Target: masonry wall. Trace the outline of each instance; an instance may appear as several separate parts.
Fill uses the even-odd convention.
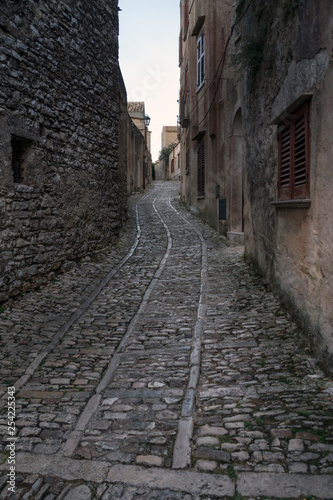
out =
[[[172,150],[169,155],[169,160],[167,176],[167,180],[174,180],[178,181],[180,176],[181,171],[180,152],[180,143],[178,143]],[[172,161],[174,166],[174,170],[172,172]]]
[[[197,214],[223,234],[227,234],[228,230],[242,231],[242,225],[236,228],[232,224],[232,213],[236,210],[232,204],[231,181],[232,172],[230,167],[231,141],[233,117],[237,109],[237,103],[240,98],[238,75],[234,74],[230,59],[234,40],[230,38],[233,16],[233,0],[227,0],[223,2],[215,0],[210,1],[198,0],[189,3],[189,22],[187,31],[185,20],[185,0],[181,1],[181,36],[182,40],[181,61],[181,107],[180,111],[181,123],[181,197],[190,210]],[[205,39],[205,78],[201,87],[197,89],[197,40],[203,32]],[[198,192],[198,148],[204,143],[205,171],[204,177],[205,191],[203,195]],[[220,207],[225,202],[224,215],[220,215]],[[240,161],[238,175],[242,177],[242,166]]]
[[[124,194],[126,197],[126,172],[119,168],[118,155],[119,76],[118,59],[118,9],[116,0],[101,0],[97,2],[61,0],[15,1],[9,0],[2,5],[1,83],[0,148],[0,301],[39,284],[66,262],[83,256],[115,242],[124,216]],[[23,147],[23,182],[14,184],[12,167],[13,145],[17,140]]]
[[[262,1],[244,17],[244,29],[249,33],[262,33],[257,49],[262,58],[259,66],[254,65],[247,68],[248,76],[243,88],[243,129],[245,140],[246,173],[245,180],[245,241],[247,258],[253,263],[294,316],[314,347],[315,354],[329,373],[333,375],[333,258],[332,253],[333,231],[333,173],[332,169],[333,157],[332,132],[333,82],[332,61],[333,4],[325,0],[306,0],[302,2],[271,3],[266,7]],[[298,202],[295,207],[290,203],[277,203],[278,157],[278,126],[292,116],[301,99],[310,99],[310,189],[309,202]]]
[[[128,159],[127,162],[127,169],[128,173],[127,184],[128,194],[134,194],[143,190],[144,188],[144,154],[145,150],[144,143],[144,137],[140,131],[128,115],[127,150]]]

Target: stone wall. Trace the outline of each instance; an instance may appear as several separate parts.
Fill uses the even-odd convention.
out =
[[[242,232],[242,199],[238,200],[230,194],[233,180],[233,195],[237,189],[242,192],[241,182],[235,183],[242,175],[242,157],[239,162],[234,161],[235,169],[231,169],[231,143],[234,134],[233,125],[234,117],[240,97],[238,77],[234,73],[229,56],[232,52],[235,38],[231,37],[234,1],[230,0],[218,1],[195,0],[189,3],[189,17],[187,25],[185,13],[185,0],[181,1],[182,24],[181,79],[180,115],[181,127],[181,197],[190,210],[223,234],[232,231]],[[204,33],[204,80],[200,88],[197,87],[197,42]],[[204,158],[204,167],[199,174],[199,155]],[[239,215],[240,224],[235,227],[235,214]],[[237,178],[233,172],[237,167]],[[199,177],[201,188],[199,193]],[[242,150],[241,143],[238,149]]]
[[[333,173],[332,169],[333,153],[332,138],[333,116],[331,111],[333,104],[332,88],[333,84],[332,60],[333,4],[327,0],[305,0],[301,2],[282,1],[269,3],[259,0],[248,11],[242,22],[243,53],[239,59],[243,70],[248,74],[243,83],[243,107],[242,111],[246,166],[245,185],[245,243],[247,257],[256,267],[293,315],[308,336],[316,355],[326,370],[333,375],[333,263],[332,252],[333,230]],[[278,159],[278,127],[289,122],[301,102],[307,99],[310,103],[309,125],[310,129],[310,192],[308,201],[296,200],[277,203]],[[240,2],[244,9],[247,2]]]
[[[124,217],[126,190],[126,173],[118,164],[119,73],[118,60],[118,8],[116,0],[107,0],[74,2],[70,0],[9,0],[2,4],[1,44],[0,175],[0,301],[39,284],[64,263],[95,251],[115,242]],[[13,182],[13,155],[24,161],[22,182]]]

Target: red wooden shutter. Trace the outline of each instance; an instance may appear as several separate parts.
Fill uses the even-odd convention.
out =
[[[290,199],[290,186],[291,164],[291,130],[290,126],[289,126],[279,134],[279,165],[278,198],[281,200]]]
[[[308,197],[309,161],[310,160],[309,153],[309,141],[308,118],[308,103],[300,108],[300,113],[298,113],[294,123],[294,171],[293,198],[297,199]]]
[[[288,124],[284,125],[278,135],[279,149],[278,194],[278,200],[297,199],[301,199],[309,196],[309,177],[310,155],[310,141],[309,118],[309,100],[299,108],[289,119]]]

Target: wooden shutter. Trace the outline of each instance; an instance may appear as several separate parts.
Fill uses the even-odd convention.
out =
[[[205,145],[206,144],[202,143],[198,145],[198,197],[202,197],[205,196]]]
[[[200,85],[201,69],[201,38],[199,38],[197,44],[197,87],[201,86]]]
[[[308,125],[309,113],[309,103],[305,103],[297,114],[294,124],[294,173],[293,194],[293,198],[297,199],[302,198],[306,198],[309,194],[309,165],[310,161],[309,148],[309,129]]]
[[[184,13],[184,40],[186,39],[187,31],[188,31],[189,21],[189,11],[188,0],[185,0]]]
[[[181,66],[182,60],[183,44],[183,42],[182,31],[180,32],[179,41],[179,67]]]
[[[299,108],[289,119],[288,123],[282,126],[278,136],[279,144],[279,161],[278,184],[278,200],[297,199],[301,199],[309,196],[309,177],[310,155],[310,141],[309,118],[309,100]]]
[[[290,199],[290,185],[291,163],[291,127],[289,126],[282,131],[279,135],[279,162],[278,193],[279,200]]]

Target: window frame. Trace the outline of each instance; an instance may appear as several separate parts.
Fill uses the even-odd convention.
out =
[[[287,117],[278,127],[278,180],[277,187],[278,201],[299,200],[309,198],[310,185],[310,100],[307,100]]]
[[[197,91],[201,89],[201,88],[205,83],[205,33],[203,30],[198,37],[197,40]]]
[[[186,38],[189,26],[189,0],[185,0],[184,5],[184,39],[185,42]]]

